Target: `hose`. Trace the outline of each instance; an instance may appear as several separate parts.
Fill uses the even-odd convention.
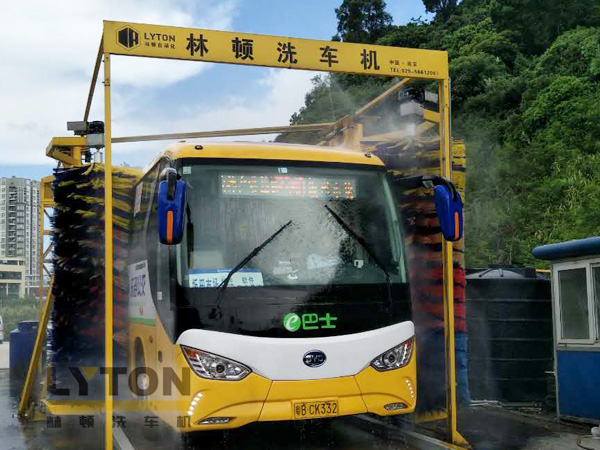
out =
[[[594,439],[596,437],[592,435],[584,435],[578,437],[576,442],[578,446],[579,447],[585,450],[599,450],[596,448],[584,446],[581,442],[584,438],[590,438]]]

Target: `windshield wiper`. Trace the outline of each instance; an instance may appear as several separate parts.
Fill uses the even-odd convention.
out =
[[[367,242],[347,225],[339,215],[332,210],[329,206],[325,205],[325,207],[328,211],[345,231],[358,242],[367,253],[377,266],[379,266],[385,274],[388,285],[391,283],[391,277],[389,273],[371,249]]]
[[[221,299],[223,293],[227,287],[233,275],[241,269],[253,258],[265,247],[272,241],[283,231],[290,225],[292,224],[292,220],[291,220],[285,224],[267,239],[257,247],[241,261],[230,271],[225,279],[221,283],[217,288],[219,289],[219,294],[217,300],[217,307],[219,306]]]

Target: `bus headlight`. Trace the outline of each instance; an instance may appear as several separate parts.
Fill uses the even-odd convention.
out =
[[[246,377],[251,371],[251,369],[240,363],[220,356],[189,347],[180,345],[188,363],[195,373],[201,377],[209,379],[238,381]]]
[[[414,341],[414,337],[411,338],[399,345],[394,347],[380,355],[371,362],[372,367],[379,371],[387,371],[397,369],[406,366],[409,362],[411,358]]]

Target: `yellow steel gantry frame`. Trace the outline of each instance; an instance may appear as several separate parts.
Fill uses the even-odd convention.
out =
[[[39,283],[38,287],[39,313],[40,319],[34,349],[29,364],[25,381],[19,401],[17,415],[22,418],[31,417],[32,398],[34,383],[42,368],[41,353],[42,347],[46,337],[46,333],[53,302],[53,275],[45,265],[52,262],[48,257],[54,248],[51,241],[47,247],[44,241],[45,236],[52,235],[52,229],[45,229],[45,217],[51,218],[49,211],[55,207],[52,185],[55,176],[51,175],[42,178],[40,184],[39,227]],[[91,146],[86,137],[80,136],[76,137],[56,137],[52,139],[46,150],[46,155],[58,161],[60,167],[75,167],[81,165],[83,152],[88,151],[90,147],[97,147],[97,143]],[[46,274],[50,279],[47,292],[44,292],[44,278]],[[47,389],[47,379],[43,390]]]
[[[391,88],[399,88],[410,79],[426,79],[439,82],[439,113],[428,112],[427,120],[439,123],[442,154],[440,165],[442,176],[452,180],[451,156],[450,99],[448,56],[446,52],[293,38],[123,22],[105,21],[101,43],[96,60],[83,120],[88,120],[100,66],[104,62],[105,189],[105,368],[113,368],[113,253],[112,230],[112,170],[111,151],[112,143],[146,140],[215,136],[211,133],[191,133],[121,138],[111,138],[111,82],[110,61],[111,55],[120,55],[210,62],[393,77],[401,77],[406,80]],[[445,330],[448,440],[452,444],[462,445],[466,443],[457,431],[456,406],[456,386],[454,356],[454,301],[452,243],[443,241],[444,273]],[[342,143],[355,148],[362,133],[361,124],[354,124],[350,116],[337,122],[313,125],[313,129],[342,131]],[[105,447],[110,450],[113,445],[112,413],[113,405],[109,383],[110,377],[106,377],[105,394]],[[268,129],[242,130],[230,130],[219,135],[259,134],[265,130],[270,133],[293,131],[293,127],[274,127]],[[67,165],[76,162],[81,153],[60,151],[48,153]],[[354,115],[361,115],[377,103],[376,99]],[[321,144],[340,144],[337,138]],[[60,147],[51,143],[49,150]],[[72,148],[86,146],[71,144]]]
[[[46,268],[46,263],[52,262],[47,259],[54,245],[51,242],[45,249],[44,236],[52,234],[51,230],[45,230],[45,216],[49,219],[51,217],[48,210],[54,208],[54,201],[52,189],[52,183],[54,179],[53,175],[43,177],[40,183],[40,200],[39,223],[39,232],[40,238],[39,247],[39,292],[38,296],[41,308],[44,297],[44,272],[49,276],[51,275],[50,271]]]

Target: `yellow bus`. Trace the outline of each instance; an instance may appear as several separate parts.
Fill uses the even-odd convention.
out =
[[[402,224],[382,160],[371,154],[326,147],[257,143],[181,143],[170,146],[148,168],[134,189],[134,224],[129,263],[129,362],[132,368],[149,368],[140,373],[143,392],[151,384],[160,387],[147,395],[148,405],[168,423],[184,432],[239,427],[251,422],[297,420],[371,413],[383,416],[411,413],[416,405],[416,352]],[[185,387],[168,392],[162,389],[165,375],[172,369]],[[160,407],[162,400],[171,400],[172,408]]]

